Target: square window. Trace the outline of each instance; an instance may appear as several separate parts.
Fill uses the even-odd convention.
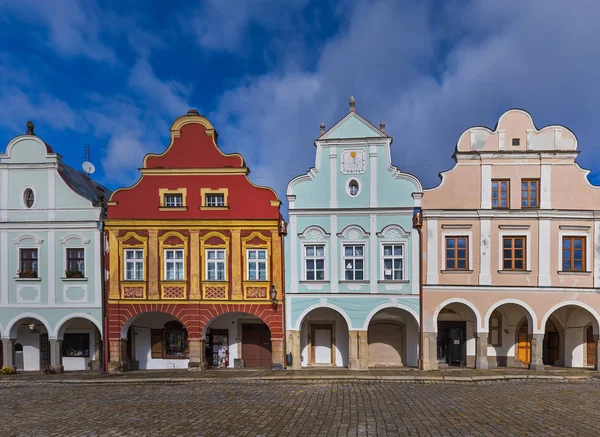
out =
[[[512,146],[520,146],[520,138],[512,138]]]

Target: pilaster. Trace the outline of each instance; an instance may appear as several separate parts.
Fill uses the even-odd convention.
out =
[[[423,358],[419,366],[420,370],[424,370],[429,371],[438,369],[437,348],[437,332],[423,332],[423,343],[421,346],[423,349]]]
[[[127,339],[117,339],[109,339],[109,355],[108,372],[119,372],[123,371],[128,370],[129,366],[127,355]]]
[[[49,339],[50,347],[50,365],[54,368],[57,373],[62,373],[64,369],[62,362],[62,340],[54,339]]]
[[[188,339],[189,351],[189,361],[188,368],[196,368],[205,369],[205,345],[203,339]]]
[[[600,335],[594,335],[594,340],[596,349],[595,350],[595,363],[594,370],[599,371],[600,371]]]
[[[271,338],[272,354],[272,367],[277,367],[283,369],[285,364],[283,344],[283,338]]]
[[[544,334],[533,334],[531,341],[531,360],[529,366],[530,370],[540,371],[544,371],[543,356],[543,346]]]
[[[296,330],[287,330],[287,352],[292,354],[292,361],[291,370],[300,370],[302,366],[301,360],[301,356],[300,331]]]
[[[148,240],[148,256],[147,260],[148,276],[148,288],[147,293],[148,299],[160,299],[159,282],[159,265],[161,258],[158,247],[158,230],[148,230],[149,237]]]
[[[272,230],[271,233],[271,263],[272,267],[271,282],[276,288],[278,292],[278,299],[283,299],[284,297],[282,293],[283,287],[282,262],[282,256],[283,258],[281,243],[281,237],[278,230]]]
[[[113,230],[108,231],[109,243],[109,264],[110,268],[109,273],[109,299],[120,299],[119,280],[119,261],[121,254],[119,254],[119,246],[117,238],[117,233]]]
[[[242,273],[241,232],[239,229],[233,229],[231,239],[231,268],[232,276],[231,280],[232,286],[232,300],[242,300],[243,298],[242,282],[243,272]]]
[[[434,219],[427,220],[427,284],[438,284],[438,272],[439,268],[438,263],[438,220]]]
[[[488,333],[477,333],[475,338],[476,340],[476,356],[475,369],[488,369],[488,359],[487,355],[488,347]]]
[[[495,247],[491,240],[491,223],[490,219],[480,219],[480,264],[479,285],[491,285],[491,253],[492,247]]]
[[[358,370],[368,370],[369,360],[368,332],[369,331],[358,331]]]
[[[358,357],[359,349],[359,342],[358,331],[349,331],[349,353],[348,366],[349,370],[359,370],[359,361]]]
[[[15,340],[11,339],[2,339],[3,355],[3,366],[14,367],[15,361],[14,350],[14,346]]]
[[[191,230],[190,233],[190,288],[189,299],[201,299],[200,282],[200,255],[199,230]]]

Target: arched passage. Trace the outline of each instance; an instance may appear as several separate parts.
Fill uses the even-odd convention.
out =
[[[78,370],[99,370],[101,367],[101,356],[102,342],[99,322],[92,317],[86,314],[79,314],[75,313],[64,318],[58,323],[54,334],[59,343],[62,365],[65,371]]]
[[[205,324],[203,331],[205,354],[205,361],[208,368],[243,368],[270,368],[273,362],[273,345],[270,328],[265,321],[253,314],[241,312],[229,312],[215,317]]]
[[[527,305],[520,301],[504,300],[492,305],[486,313],[485,325],[488,331],[487,356],[490,367],[520,367],[529,365],[531,360],[531,338],[537,323],[536,313]]]
[[[580,367],[597,366],[597,336],[599,332],[599,323],[598,314],[591,308],[578,302],[565,302],[561,305],[551,308],[544,316],[542,320],[544,328],[543,350],[544,364],[568,367]]]
[[[368,345],[369,349],[368,364],[372,367],[395,367],[414,366],[418,365],[419,326],[413,314],[404,309],[389,307],[380,310],[372,316],[368,322]]]
[[[138,314],[127,320],[122,329],[121,336],[126,339],[124,353],[129,370],[170,369],[187,368],[189,360],[188,332],[182,321],[170,314],[156,311],[151,311]]]
[[[39,371],[42,367],[51,365],[51,359],[50,336],[52,332],[47,321],[38,315],[28,313],[17,316],[7,324],[7,331],[9,338],[2,341],[8,341],[8,352],[7,356],[3,356],[4,365],[13,366],[18,370],[23,371]]]
[[[453,366],[474,367],[476,359],[476,335],[479,324],[479,315],[474,306],[467,302],[457,301],[447,303],[436,312],[437,316],[437,356],[438,366]]]
[[[313,309],[306,314],[301,321],[300,326],[300,337],[299,341],[300,349],[300,361],[302,367],[347,367],[349,362],[349,329],[346,319],[348,317],[333,309],[326,307],[319,307]]]

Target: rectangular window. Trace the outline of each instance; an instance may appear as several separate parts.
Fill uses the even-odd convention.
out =
[[[404,271],[404,245],[400,244],[384,244],[382,246],[383,280],[402,280],[404,277],[403,273]]]
[[[87,333],[65,333],[62,344],[62,357],[90,357],[90,335]]]
[[[512,146],[520,146],[520,138],[512,138]]]
[[[253,249],[251,250],[247,250],[247,279],[253,281],[251,280],[266,281],[267,279],[267,249]]]
[[[562,242],[562,271],[585,271],[585,251],[586,237],[563,237]]]
[[[445,270],[469,270],[468,255],[468,236],[459,236],[457,237],[446,237],[446,263]]]
[[[85,276],[84,267],[85,269],[84,249],[69,248],[67,251],[67,269],[66,276],[80,274],[81,276]]]
[[[183,207],[183,195],[181,194],[165,194],[164,199],[164,206],[167,207]]]
[[[226,281],[225,264],[225,257],[226,253],[224,249],[210,249],[206,251],[206,261],[207,281]]]
[[[344,258],[345,280],[350,281],[356,280],[354,281],[364,280],[364,245],[344,245]]]
[[[521,208],[539,208],[539,180],[535,179],[529,180],[521,180],[521,187],[522,199]]]
[[[184,249],[168,249],[164,251],[165,259],[165,280],[170,281],[180,281],[184,280]]]
[[[324,274],[325,270],[324,266],[325,260],[324,250],[325,252],[325,246],[319,245],[311,245],[309,246],[305,246],[305,279],[309,281],[322,281],[326,279]]]
[[[522,271],[526,270],[526,251],[525,247],[526,241],[526,237],[518,236],[507,236],[503,238],[503,270],[511,270]]]
[[[20,249],[19,277],[26,278],[38,278],[38,249]]]
[[[224,207],[225,205],[225,198],[224,194],[214,193],[216,194],[206,194],[205,205],[208,207]]]
[[[125,249],[125,280],[135,281],[144,280],[144,251],[141,249]]]
[[[509,180],[492,180],[492,208],[509,208],[509,193],[510,185]]]
[[[498,347],[502,345],[502,327],[501,314],[494,311],[490,317],[489,338],[488,342],[491,346]]]

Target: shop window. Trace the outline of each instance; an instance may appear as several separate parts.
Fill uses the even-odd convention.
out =
[[[19,270],[18,275],[21,278],[38,278],[38,249],[21,248],[19,252],[20,254]]]
[[[151,358],[157,359],[168,358],[187,358],[187,332],[181,323],[176,321],[166,322],[163,329],[151,329]]]
[[[267,281],[267,249],[248,249],[247,252],[247,279],[251,281]]]
[[[90,334],[86,333],[65,333],[62,344],[62,357],[83,357],[90,358]]]

